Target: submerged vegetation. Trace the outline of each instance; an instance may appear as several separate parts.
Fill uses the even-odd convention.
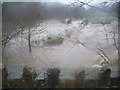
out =
[[[48,36],[41,38],[43,39],[37,40],[32,40],[32,44],[35,45],[33,44],[38,45],[42,44],[49,45],[55,45],[62,44],[63,40],[64,40],[63,35],[59,34],[58,35],[54,36],[56,35],[46,35]]]

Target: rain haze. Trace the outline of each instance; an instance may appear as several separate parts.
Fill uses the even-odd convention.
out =
[[[60,80],[67,79],[73,80],[74,72],[78,70],[78,71],[85,70],[85,75],[89,75],[85,77],[86,82],[95,76],[90,75],[94,73],[91,72],[96,70],[95,73],[99,72],[101,68],[107,65],[111,68],[111,72],[110,77],[118,76],[117,71],[119,50],[118,47],[118,10],[117,12],[119,0],[79,0],[35,0],[35,2],[27,2],[27,0],[24,2],[9,2],[6,0],[2,4],[2,28],[3,26],[2,35],[2,39],[3,64],[7,67],[8,73],[12,78],[17,77],[18,73],[21,73],[23,68],[27,66],[33,68],[37,73],[41,72],[47,72],[47,68],[60,68]],[[65,87],[64,85],[59,83],[57,87]],[[88,84],[86,84],[86,87],[93,87]],[[38,76],[35,80],[42,77],[38,75]],[[76,87],[73,83],[71,87]],[[49,85],[47,87],[54,87]],[[82,85],[78,85],[79,88]]]

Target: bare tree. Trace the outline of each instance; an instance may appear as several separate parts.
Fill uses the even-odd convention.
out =
[[[79,4],[79,7],[83,7],[84,5],[86,5],[92,8],[95,8],[96,10],[100,10],[100,11],[106,12],[106,13],[109,13],[109,11],[107,10],[107,8],[104,9],[102,6],[97,7],[97,6],[94,6],[89,3],[92,2],[93,0],[91,0],[87,2],[83,2],[79,0],[76,0],[75,2],[69,4],[75,6],[76,4]],[[106,61],[107,61],[106,58],[110,61],[110,59],[106,53],[105,52],[102,48],[97,48],[97,50],[96,53],[101,56]],[[103,26],[104,31],[99,31],[102,32],[102,34],[104,34],[106,39],[107,47],[109,46],[109,33],[104,24],[102,24]],[[118,50],[118,46],[117,43],[118,43],[116,39],[116,34],[115,34],[115,31],[113,31],[112,36],[114,37],[112,38],[114,42],[113,45],[115,46],[116,50]],[[73,44],[75,46],[76,44],[78,44],[79,41],[79,44],[81,44],[83,46],[87,48],[88,47],[83,44],[82,42],[80,42],[80,40],[78,40],[78,38],[75,39],[76,41],[73,42],[76,42]],[[106,7],[107,2],[104,2],[102,3],[103,6]],[[115,16],[116,17],[115,15],[112,14],[112,16]],[[81,30],[85,28],[83,27]],[[104,58],[105,56],[106,58]],[[104,5],[103,4],[104,4]],[[76,11],[76,10],[75,10]],[[114,29],[113,29],[114,30]],[[73,47],[72,47],[73,48]],[[118,51],[119,52],[119,51]]]
[[[5,48],[10,40],[16,36],[20,33],[24,31],[24,28],[28,28],[28,42],[29,50],[31,53],[31,44],[30,40],[31,34],[31,28],[36,27],[37,23],[41,23],[42,22],[41,18],[42,18],[41,14],[42,10],[42,5],[43,4],[34,2],[30,3],[32,2],[27,3],[23,2],[25,3],[3,3],[3,32],[4,30],[2,40],[3,52]],[[19,10],[21,11],[18,11]]]

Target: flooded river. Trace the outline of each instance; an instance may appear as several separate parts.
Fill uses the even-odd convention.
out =
[[[23,35],[19,35],[19,36],[11,40],[8,46],[6,47],[3,58],[3,62],[8,66],[13,66],[17,67],[19,66],[23,66],[26,64],[32,67],[36,67],[38,68],[45,67],[56,66],[70,68],[75,68],[81,66],[88,66],[93,64],[94,60],[94,59],[97,55],[96,51],[98,50],[98,47],[104,50],[106,54],[110,57],[112,63],[113,58],[114,59],[116,59],[115,63],[116,62],[117,63],[117,58],[113,56],[112,58],[111,56],[116,50],[115,46],[113,45],[114,41],[112,38],[114,29],[113,29],[112,25],[108,24],[104,25],[104,26],[100,24],[90,24],[90,23],[84,27],[79,21],[74,21],[70,24],[61,23],[60,21],[54,20],[49,20],[44,23],[40,26],[35,29],[31,36],[32,51],[31,53],[29,52],[28,47],[28,42],[26,38],[25,39],[26,34],[26,30]],[[61,35],[60,37],[62,37],[61,42],[58,41],[60,41],[60,39],[56,40],[57,41],[52,42],[52,45],[41,43],[37,43],[37,45],[36,46],[34,42],[32,42],[33,40],[35,41],[40,40],[48,36],[49,35],[50,35],[54,37]],[[37,33],[42,27],[42,25],[44,26],[45,24],[46,28],[45,27],[44,32],[39,34],[34,34]],[[117,39],[117,29],[115,30],[116,32],[116,41]],[[106,38],[106,34],[109,39],[107,42]],[[56,42],[58,42],[60,43],[54,43]],[[117,27],[116,25],[115,29]]]

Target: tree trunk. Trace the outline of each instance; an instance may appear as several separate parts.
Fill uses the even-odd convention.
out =
[[[31,44],[30,39],[31,35],[30,32],[30,28],[29,26],[28,33],[28,40],[29,52],[31,52]]]

